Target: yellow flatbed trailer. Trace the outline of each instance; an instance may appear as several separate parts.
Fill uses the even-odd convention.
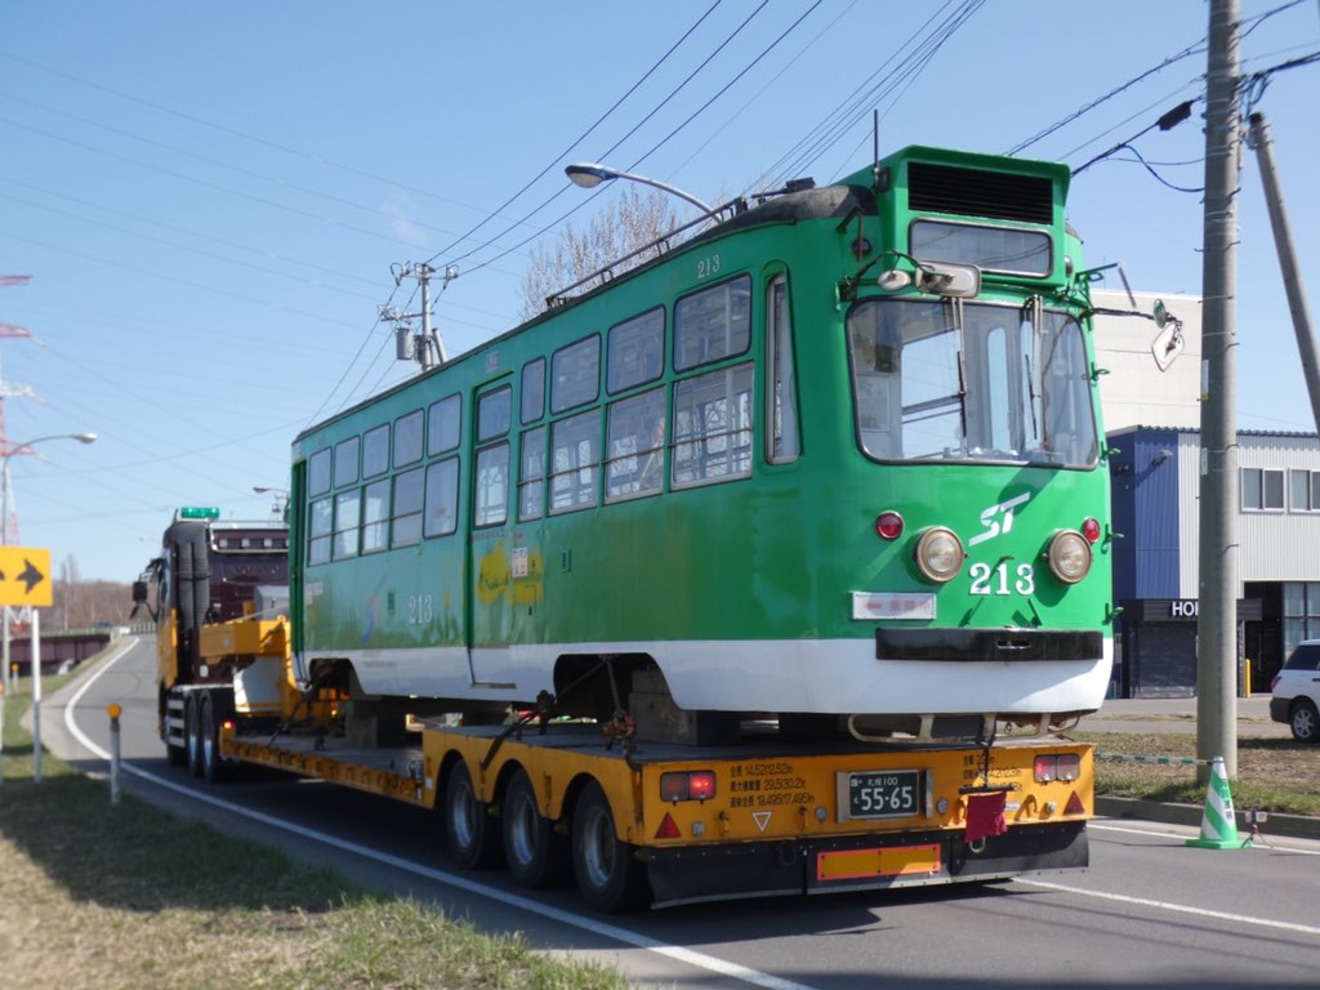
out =
[[[353,747],[333,736],[295,736],[239,731],[232,720],[220,728],[222,756],[332,782],[442,812],[455,861],[466,868],[490,865],[503,855],[515,877],[529,887],[549,886],[575,876],[589,905],[606,910],[727,898],[981,881],[1087,866],[1086,823],[1093,811],[1093,759],[1090,745],[1034,738],[982,746],[935,744],[878,745],[845,739],[796,742],[752,730],[737,744],[701,747],[670,743],[610,742],[596,723],[572,722],[517,726],[454,726],[435,719],[414,722],[414,745],[384,749]]]

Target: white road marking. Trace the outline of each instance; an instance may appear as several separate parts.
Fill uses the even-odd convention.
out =
[[[259,812],[255,811],[178,784],[123,761],[122,770],[155,785],[267,826],[309,839],[394,868],[578,929],[768,990],[816,990],[810,986],[754,970],[729,961],[663,942],[634,932],[498,890]],[[73,720],[73,712],[80,699],[96,680],[127,652],[127,647],[106,660],[75,693],[65,708],[64,721],[69,732],[87,749],[101,759],[109,760],[109,754],[83,733]]]

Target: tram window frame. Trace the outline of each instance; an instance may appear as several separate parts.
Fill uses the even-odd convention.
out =
[[[328,493],[332,486],[332,450],[329,446],[314,452],[308,460],[308,497],[314,497]]]
[[[507,435],[511,429],[512,419],[512,386],[507,384],[498,388],[479,394],[476,399],[476,443],[486,443]]]
[[[662,386],[612,402],[608,408],[605,473],[605,500],[606,504],[662,494],[668,438],[666,407],[667,390]]]
[[[520,424],[525,425],[539,421],[544,416],[546,401],[546,370],[547,362],[543,356],[525,363],[522,369],[520,395]]]
[[[504,525],[508,520],[509,492],[510,445],[507,441],[484,448],[477,452],[474,463],[473,528],[485,528]]]
[[[361,554],[365,555],[384,551],[389,548],[390,499],[391,479],[387,477],[368,483],[363,489],[362,510]]]
[[[394,419],[394,445],[392,465],[396,470],[418,462],[422,459],[424,446],[423,441],[424,426],[423,411],[418,409]]]
[[[547,427],[543,425],[523,431],[521,438],[518,486],[519,498],[518,516],[520,521],[539,519],[544,516],[545,510]]]
[[[339,489],[348,485],[357,483],[359,479],[359,467],[360,437],[354,435],[336,443],[334,447],[333,476],[333,489]]]
[[[416,545],[422,541],[422,523],[425,500],[425,468],[420,466],[394,475],[391,508],[391,524],[390,545],[392,549]]]
[[[555,415],[598,401],[600,392],[601,336],[596,332],[555,350],[551,358],[550,411]]]
[[[602,408],[596,407],[552,422],[547,462],[548,513],[555,515],[596,507],[600,502],[599,479]]]
[[[660,305],[612,326],[607,330],[606,392],[612,395],[659,380],[664,372],[665,334],[666,308]]]
[[[457,448],[461,442],[462,420],[462,402],[460,393],[454,393],[431,404],[427,411],[427,457],[435,457],[446,453]]]
[[[385,423],[366,431],[363,437],[362,448],[362,477],[364,481],[388,472],[390,465],[390,424]]]
[[[744,273],[679,297],[674,304],[673,329],[673,368],[675,372],[683,372],[745,355],[751,347],[753,306],[753,285],[751,275]],[[718,298],[723,295],[722,306]]]
[[[334,515],[333,496],[327,496],[311,501],[309,509],[309,523],[308,566],[329,563],[332,558],[332,549],[334,537],[333,521]]]
[[[361,526],[362,489],[356,486],[337,493],[334,497],[334,538],[332,556],[335,560],[355,558],[359,555],[359,537]],[[346,521],[345,517],[350,513],[344,511],[351,506],[352,519]]]
[[[670,481],[672,489],[683,489],[738,480],[752,476],[755,396],[755,362],[747,361],[725,366],[674,382],[670,450]],[[729,406],[734,406],[740,424],[731,428],[712,419],[712,415],[728,417]],[[722,401],[726,404],[724,411],[713,411],[710,407]],[[721,450],[710,441],[722,442],[728,445]],[[723,387],[715,384],[720,377],[724,378]],[[709,429],[712,425],[726,428],[713,431]],[[745,390],[737,387],[745,382]],[[686,422],[680,427],[680,417]]]
[[[766,405],[765,456],[772,465],[790,463],[797,460],[801,451],[801,437],[798,410],[794,339],[788,280],[786,274],[777,274],[766,284]]]
[[[427,539],[454,535],[457,531],[458,525],[461,466],[459,457],[452,456],[427,464],[426,471],[424,501],[423,537]],[[443,475],[452,468],[452,473],[447,478]]]

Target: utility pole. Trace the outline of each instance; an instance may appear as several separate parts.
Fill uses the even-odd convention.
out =
[[[1197,675],[1197,749],[1199,781],[1209,783],[1213,758],[1222,755],[1227,776],[1237,776],[1236,693],[1237,689],[1238,511],[1239,486],[1235,406],[1237,196],[1240,172],[1239,55],[1239,0],[1211,0],[1205,124],[1205,189],[1203,243],[1203,347],[1200,486]]]
[[[1258,112],[1250,114],[1250,146],[1255,150],[1280,264],[1280,270],[1291,313],[1300,357],[1316,426],[1320,430],[1320,362],[1300,270],[1298,266],[1290,225],[1283,201],[1283,195],[1274,160],[1272,137],[1264,115]]]
[[[403,313],[385,306],[379,308],[380,319],[399,323],[420,317],[422,321],[422,332],[415,336],[410,325],[405,324],[396,328],[398,360],[416,360],[423,371],[447,363],[448,359],[442,339],[431,326],[431,305],[430,282],[437,270],[425,263],[405,263],[393,270],[396,286],[400,285],[405,278],[415,278],[419,284],[421,296],[421,307],[418,313]],[[444,273],[441,291],[458,275],[457,267],[447,266]]]

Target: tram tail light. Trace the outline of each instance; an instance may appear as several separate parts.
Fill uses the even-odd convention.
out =
[[[681,771],[662,773],[660,779],[660,791],[663,800],[672,803],[693,800],[703,802],[714,797],[716,792],[716,776],[713,771],[701,770],[699,771]]]

